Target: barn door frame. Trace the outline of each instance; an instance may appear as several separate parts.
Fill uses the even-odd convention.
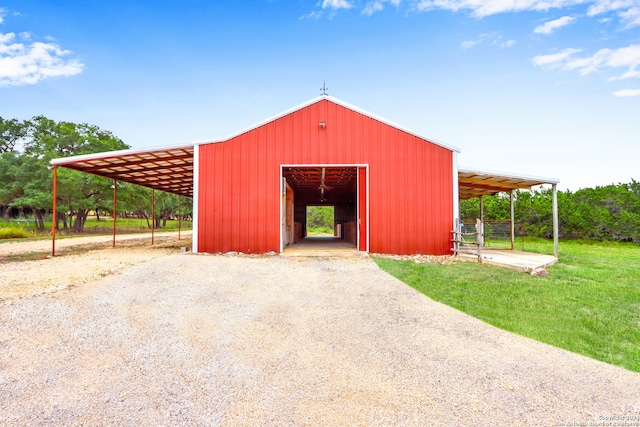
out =
[[[368,166],[357,166],[357,188],[356,203],[358,227],[358,236],[357,247],[359,251],[368,253],[369,251],[370,234],[369,207],[369,170]]]
[[[280,164],[279,187],[278,193],[280,198],[285,194],[286,186],[284,176],[284,169],[289,167],[300,168],[310,167],[345,168],[356,168],[357,181],[356,188],[356,214],[358,223],[357,240],[356,246],[359,251],[368,253],[370,246],[370,221],[369,172],[369,164],[341,164],[319,163],[317,164]],[[284,252],[284,239],[282,229],[283,215],[287,214],[283,210],[283,203],[280,202],[279,226],[280,232],[280,253]]]

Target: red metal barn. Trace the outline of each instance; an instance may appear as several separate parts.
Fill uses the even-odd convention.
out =
[[[234,251],[250,253],[280,252],[284,247],[301,239],[305,235],[306,206],[334,205],[335,221],[344,239],[351,241],[362,251],[397,254],[451,254],[451,232],[457,212],[457,149],[433,142],[334,98],[322,96],[226,140],[194,146],[194,251],[212,253]]]

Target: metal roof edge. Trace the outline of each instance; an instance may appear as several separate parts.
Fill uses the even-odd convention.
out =
[[[441,142],[435,139],[429,138],[408,129],[400,125],[361,108],[329,95],[320,95],[296,106],[246,128],[238,132],[231,134],[222,140],[214,141],[210,143],[222,142],[230,140],[238,136],[260,127],[297,111],[324,100],[327,100],[341,106],[374,119],[404,132],[405,132],[454,152],[461,152],[459,148]]]
[[[306,107],[314,104],[329,97],[325,95],[321,95],[303,103],[261,121],[242,129],[242,130],[235,132],[220,140],[215,141],[211,141],[211,143],[215,143],[224,142],[232,139],[243,134],[251,131],[276,120]]]
[[[352,110],[376,120],[402,131],[410,134],[452,151],[460,153],[461,152],[460,148],[447,144],[435,139],[425,136],[406,128],[401,125],[370,112],[340,99],[329,96],[325,96],[335,103],[344,107]]]
[[[126,155],[131,155],[171,150],[188,148],[205,142],[194,142],[190,143],[186,143],[173,145],[161,146],[144,149],[127,149],[104,152],[86,154],[52,159],[50,162],[53,165],[62,165],[68,163],[72,163],[80,161],[92,160],[112,157]]]
[[[469,173],[475,173],[479,175],[497,175],[509,178],[526,180],[535,181],[541,182],[547,184],[559,184],[560,180],[556,178],[542,177],[529,175],[515,174],[497,171],[476,168],[458,167],[458,172]]]

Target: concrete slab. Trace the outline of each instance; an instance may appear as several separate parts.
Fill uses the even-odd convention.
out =
[[[490,248],[484,247],[482,250],[482,261],[483,263],[511,269],[522,272],[530,273],[537,269],[545,269],[557,263],[558,259],[553,256],[549,255],[512,250]],[[477,254],[465,253],[460,253],[460,258],[471,261],[477,261]]]
[[[281,256],[286,256],[293,257],[297,256],[304,257],[344,257],[367,256],[369,255],[365,252],[358,251],[355,245],[340,238],[332,236],[314,236],[305,238],[299,242],[285,248]]]

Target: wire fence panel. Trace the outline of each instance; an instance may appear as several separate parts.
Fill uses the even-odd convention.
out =
[[[507,220],[484,220],[484,246],[505,249],[511,249],[511,222]],[[524,243],[526,232],[525,222],[517,221],[514,224],[514,249],[519,249],[524,251]],[[475,233],[476,229],[476,219],[465,219],[461,222],[462,233],[467,234]],[[478,242],[476,236],[468,235],[467,241]]]

